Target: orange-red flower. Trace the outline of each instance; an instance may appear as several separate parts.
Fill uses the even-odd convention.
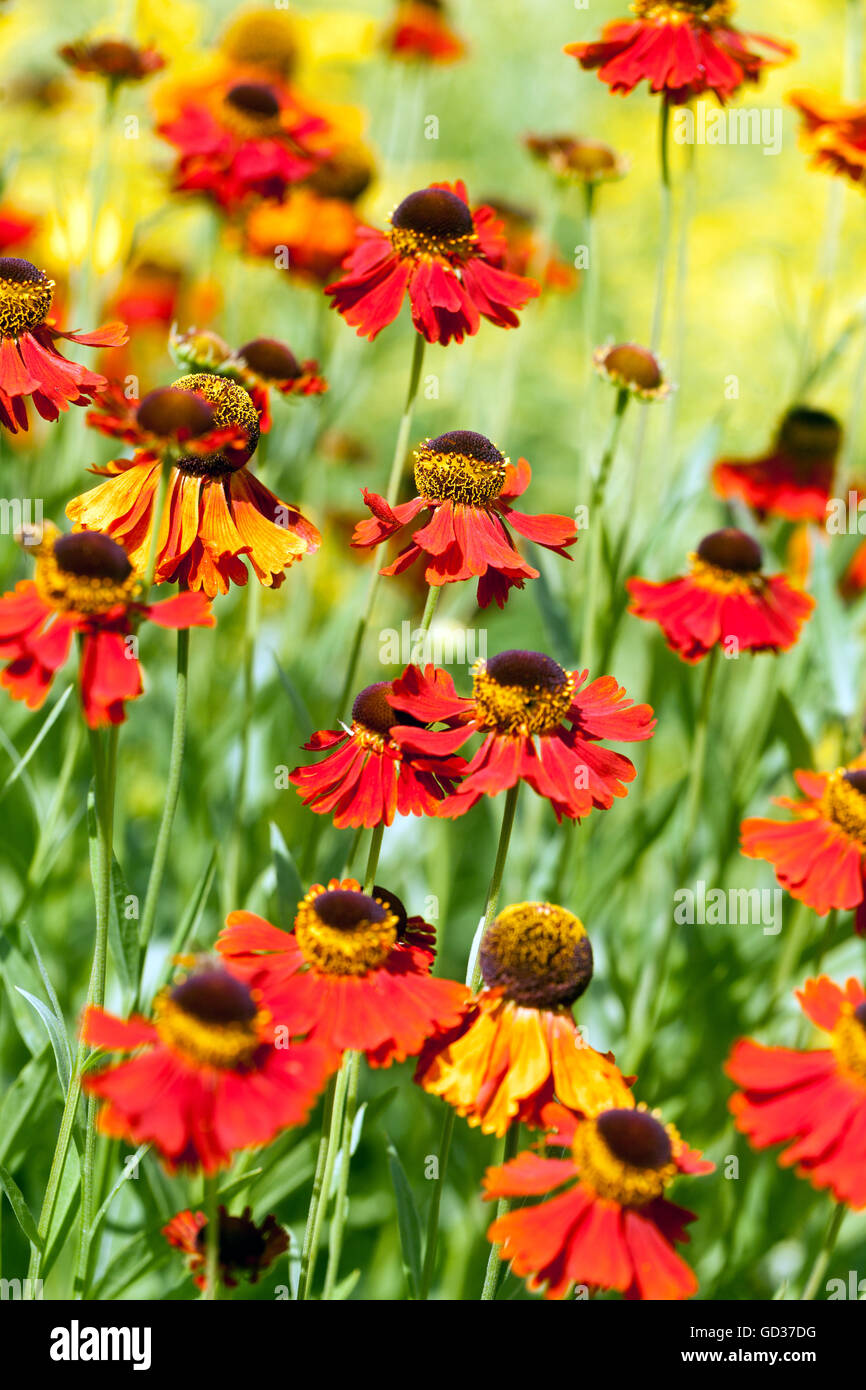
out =
[[[780,652],[794,645],[815,604],[811,596],[793,586],[783,574],[768,576],[762,573],[762,549],[750,536],[734,528],[728,528],[706,535],[691,558],[692,566],[690,574],[660,583],[633,577],[625,584],[632,598],[629,611],[639,618],[659,624],[671,649],[684,661],[696,664],[716,646],[741,650]]]
[[[486,989],[467,1002],[461,1023],[443,1035],[434,1035],[423,1047],[414,1079],[427,1091],[442,1098],[482,1132],[503,1135],[512,1123],[541,1127],[544,1108],[556,1099],[575,1112],[591,1116],[610,1106],[631,1104],[629,1088],[610,1055],[603,1056],[585,1042],[573,1019],[572,1006],[590,984],[593,967],[592,949],[582,922],[564,908],[547,903],[522,903],[505,908],[482,936],[479,959]]]
[[[866,992],[856,979],[850,978],[843,989],[825,976],[808,980],[797,996],[805,1015],[816,1027],[829,1034],[829,1047],[808,1051],[765,1046],[745,1038],[735,1043],[725,1070],[741,1089],[731,1099],[730,1106],[736,1125],[757,1149],[787,1143],[778,1159],[783,1166],[797,1165],[797,1172],[818,1188],[829,1188],[836,1200],[857,1209],[866,1208]]]
[[[262,1223],[256,1223],[252,1217],[252,1208],[247,1206],[239,1216],[230,1215],[224,1205],[218,1208],[219,1226],[218,1259],[221,1283],[227,1287],[236,1287],[241,1277],[246,1276],[251,1284],[256,1284],[260,1275],[289,1247],[289,1237],[273,1215],[268,1215]],[[205,1289],[207,1282],[205,1273],[207,1216],[204,1212],[187,1210],[176,1214],[162,1229],[162,1233],[171,1246],[183,1252],[188,1258],[188,1267],[197,1288]]]
[[[171,464],[165,506],[156,547],[156,582],[178,582],[212,596],[227,592],[230,583],[247,584],[246,556],[259,581],[266,587],[280,587],[289,566],[319,548],[321,535],[294,505],[281,501],[245,467],[259,439],[259,415],[248,393],[234,381],[206,372],[181,377],[173,386],[180,392],[196,393],[213,407],[216,426],[244,439],[243,446],[233,442],[212,453],[185,449]],[[66,513],[80,529],[101,529],[123,544],[137,568],[146,565],[162,460],[160,452],[146,447],[130,459],[121,459],[91,471],[108,475],[105,482],[69,502]],[[103,417],[100,427],[109,430],[110,421]],[[119,420],[118,429],[127,427],[127,421]]]
[[[437,814],[446,817],[460,816],[484,795],[494,795],[523,781],[551,804],[558,820],[585,818],[594,808],[609,809],[615,797],[623,797],[636,774],[632,761],[602,744],[602,740],[642,741],[652,736],[656,724],[649,705],[634,705],[612,676],[601,677],[584,686],[588,672],[567,672],[544,653],[512,650],[475,664],[472,697],[459,697],[449,674],[429,664],[424,670],[410,665],[394,683],[390,703],[413,717],[419,725],[393,728],[390,734],[406,753],[430,757],[452,755],[477,733],[483,742],[466,765],[459,789],[442,803]],[[442,722],[443,729],[421,727]]]
[[[372,339],[396,317],[408,293],[414,326],[430,342],[449,343],[477,333],[482,316],[502,328],[519,326],[516,311],[539,293],[539,285],[501,268],[508,248],[501,225],[490,207],[470,208],[465,185],[460,181],[454,184],[434,184],[410,194],[394,209],[388,234],[364,225],[359,229],[356,246],[345,262],[346,275],[325,289],[335,307],[359,334]]]
[[[231,912],[216,945],[222,956],[258,990],[277,1022],[286,1025],[293,1035],[305,1035],[341,1054],[347,1049],[364,1052],[371,1066],[384,1067],[418,1053],[427,1037],[458,1022],[468,993],[464,985],[429,975],[429,948],[399,935],[402,921],[391,896],[374,889],[373,895],[363,894],[355,880],[330,880],[327,887],[316,883],[299,905],[293,933],[284,932],[254,914],[242,911]]]
[[[801,141],[808,153],[812,154],[815,167],[843,176],[855,185],[862,186],[866,169],[866,103],[853,103],[838,101],[822,94],[806,90],[790,92],[787,99],[802,117]]]
[[[164,67],[165,60],[159,52],[152,48],[142,48],[124,39],[105,38],[91,41],[83,40],[64,45],[59,50],[60,57],[79,74],[99,76],[116,86],[126,82],[143,80]]]
[[[490,1226],[488,1239],[501,1244],[500,1258],[511,1262],[514,1273],[528,1279],[529,1290],[543,1289],[547,1299],[563,1299],[574,1285],[622,1291],[627,1299],[670,1300],[689,1298],[698,1288],[694,1273],[675,1251],[676,1244],[689,1242],[686,1226],[696,1219],[695,1214],[667,1200],[666,1189],[678,1175],[706,1174],[715,1167],[686,1145],[675,1128],[633,1101],[582,1120],[557,1105],[548,1108],[549,1124],[556,1129],[547,1143],[572,1148],[568,1158],[547,1159],[527,1151],[502,1167],[488,1169],[484,1179],[485,1199],[544,1197],[540,1204],[507,1212]]]
[[[262,80],[239,71],[206,84],[179,89],[176,97],[178,110],[159,123],[156,130],[179,152],[174,179],[177,190],[204,193],[226,210],[234,212],[253,196],[279,200],[290,186],[307,176],[314,169],[329,129],[327,119],[307,108],[282,82]]]
[[[567,44],[564,51],[579,60],[583,69],[598,69],[600,79],[614,92],[629,93],[643,80],[672,103],[683,104],[692,98],[711,90],[723,103],[745,83],[756,83],[766,69],[794,56],[794,48],[763,35],[742,32],[732,25],[733,0],[634,0],[634,20],[618,20],[605,25],[600,42]]]
[[[64,357],[56,348],[57,339],[67,339],[86,346],[120,346],[127,340],[124,324],[112,323],[90,333],[65,332],[53,327],[49,317],[56,283],[28,260],[14,257],[0,257],[0,423],[13,433],[29,428],[26,401],[29,396],[41,417],[52,422],[72,404],[85,406],[105,383],[105,378]]]
[[[103,1101],[98,1123],[103,1132],[136,1144],[153,1143],[170,1171],[197,1167],[209,1174],[227,1166],[236,1151],[267,1144],[283,1129],[303,1123],[333,1067],[333,1053],[316,1042],[287,1042],[275,1033],[275,1025],[256,991],[229,965],[204,963],[155,998],[153,1021],[134,1014],[127,1022],[91,1006],[84,1016],[82,1040],[110,1052],[134,1052],[133,1058],[83,1076],[83,1089]]]
[[[13,246],[29,241],[35,232],[39,221],[34,217],[20,211],[12,205],[0,203],[0,251],[5,251]]]
[[[482,609],[494,601],[503,608],[511,587],[523,588],[525,580],[537,578],[539,572],[523,559],[512,543],[508,525],[532,541],[567,558],[566,549],[578,540],[573,519],[553,514],[533,516],[514,510],[510,503],[524,492],[532,475],[526,459],[519,459],[516,469],[485,435],[459,429],[428,440],[414,452],[417,497],[393,507],[382,496],[364,489],[364,499],[374,518],[357,523],[351,544],[357,548],[373,547],[408,529],[423,512],[425,525],[409,534],[408,542],[394,561],[380,572],[385,575],[400,574],[422,556],[426,563],[425,581],[436,586],[478,578],[477,601]]]
[[[862,756],[829,774],[798,770],[793,774],[804,798],[775,798],[777,804],[792,812],[796,819],[783,822],[765,818],[747,818],[741,825],[741,849],[745,856],[767,860],[774,866],[779,883],[796,898],[823,916],[832,908],[856,911],[856,930],[866,935],[866,861],[866,756]]]
[[[465,764],[460,757],[413,753],[402,748],[394,739],[394,726],[415,724],[414,720],[391,705],[392,682],[384,681],[365,687],[354,700],[351,727],[315,732],[303,748],[313,752],[328,752],[320,762],[296,768],[288,778],[298,791],[305,805],[318,814],[332,815],[336,828],[391,825],[395,815],[435,816],[443,799],[453,790]]]
[[[464,56],[466,49],[463,41],[450,25],[444,0],[397,0],[395,12],[382,37],[382,46],[394,58],[444,63],[454,62]]]
[[[124,722],[126,702],[143,694],[142,676],[133,635],[143,619],[172,630],[215,625],[208,601],[200,594],[184,593],[151,605],[136,599],[141,583],[121,545],[99,533],[63,535],[49,524],[36,545],[36,579],[20,582],[13,591],[0,597],[0,659],[7,662],[0,679],[12,696],[37,709],[44,703],[56,673],[67,660],[74,636],[80,637],[79,682],[84,715],[91,728]]]
[[[798,405],[787,412],[780,425],[769,454],[754,459],[740,460],[723,459],[716,462],[713,469],[713,485],[722,498],[741,500],[760,517],[775,516],[794,521],[811,520],[824,523],[842,436],[839,422],[828,412]]]
[[[245,248],[251,254],[267,258],[273,263],[276,257],[282,273],[301,281],[323,286],[339,269],[355,247],[362,224],[350,203],[338,198],[319,196],[305,185],[291,190],[282,203],[261,203],[250,211],[244,223]]]

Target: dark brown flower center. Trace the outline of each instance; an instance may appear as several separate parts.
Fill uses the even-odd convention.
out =
[[[596,1119],[598,1132],[613,1155],[621,1161],[635,1167],[645,1169],[661,1169],[671,1162],[672,1156],[671,1140],[664,1126],[648,1112],[635,1109],[613,1109],[602,1112]]]
[[[633,344],[622,344],[613,347],[606,353],[604,365],[607,371],[627,383],[645,390],[655,390],[663,381],[660,366],[652,351]]]
[[[397,712],[392,707],[388,698],[393,683],[387,681],[375,683],[361,690],[354,701],[352,709],[352,720],[381,737],[387,737],[391,727],[398,722]]]
[[[391,219],[392,226],[397,229],[413,232],[434,240],[443,241],[471,236],[474,230],[473,218],[469,207],[457,194],[443,188],[426,188],[408,195],[396,208]]]
[[[143,398],[137,410],[137,421],[143,429],[161,438],[184,437],[198,437],[215,428],[215,412],[212,405],[194,392],[167,387],[154,390]]]
[[[238,350],[238,354],[252,371],[265,378],[275,381],[295,380],[302,375],[301,368],[296,358],[287,345],[279,340],[268,338],[258,338],[247,343]]]
[[[503,652],[489,659],[486,664],[486,674],[500,685],[520,687],[527,690],[539,689],[556,694],[565,688],[569,680],[567,673],[550,657],[542,653],[516,649]]]
[[[202,372],[184,376],[173,383],[172,389],[181,392],[195,392],[213,407],[213,422],[216,428],[238,427],[246,437],[246,444],[202,456],[188,455],[178,460],[176,466],[189,476],[220,477],[238,469],[250,458],[258,443],[260,428],[258,412],[249,394],[243,387],[227,378],[210,373]]]
[[[401,939],[405,934],[407,928],[408,918],[407,910],[401,899],[390,890],[378,885],[373,885],[373,897],[383,902],[385,906],[397,919],[397,938]]]
[[[106,535],[96,532],[79,532],[58,537],[54,543],[53,552],[55,563],[65,573],[82,578],[103,579],[123,584],[132,572],[132,566],[123,547]]]
[[[219,1262],[226,1270],[257,1266],[265,1253],[266,1241],[263,1231],[249,1217],[229,1215],[222,1205],[219,1209]],[[207,1240],[207,1228],[205,1224],[197,1233],[195,1241],[196,1247],[200,1252],[205,1252]]]
[[[494,501],[499,495],[505,482],[507,459],[487,437],[473,431],[456,430],[428,440],[416,450],[414,473],[419,495],[437,501],[449,501],[468,506],[483,507]]]
[[[226,93],[225,100],[227,104],[248,118],[272,121],[280,112],[280,102],[273,88],[267,83],[250,82],[237,84]]]
[[[698,558],[713,566],[739,574],[750,574],[761,570],[763,558],[761,548],[754,539],[736,528],[723,528],[704,537],[697,549]]]
[[[486,931],[481,943],[479,957],[483,979],[488,987],[504,987],[506,996],[518,1005],[550,1010],[570,1006],[588,988],[593,972],[593,956],[590,942],[583,925],[578,918],[564,908],[548,903],[522,903],[505,908]]]
[[[15,338],[33,329],[43,322],[51,306],[55,283],[42,271],[26,259],[14,257],[0,257],[0,337]]]
[[[866,1031],[866,1000],[854,1009],[853,1017],[857,1020],[858,1024]]]
[[[860,794],[866,796],[866,769],[856,769],[846,771],[843,775],[844,780]]]
[[[386,920],[387,914],[383,906],[372,897],[359,891],[346,889],[335,889],[323,892],[315,897],[313,904],[317,918],[326,925],[339,930],[350,931],[365,923],[380,923]]]
[[[778,447],[797,461],[809,462],[818,459],[834,459],[840,447],[842,435],[841,427],[837,419],[827,412],[807,407],[795,407],[787,413],[779,429]]]
[[[219,966],[206,966],[194,972],[171,989],[169,996],[171,1003],[200,1023],[214,1025],[249,1024],[256,1017],[257,1007],[248,986]]]

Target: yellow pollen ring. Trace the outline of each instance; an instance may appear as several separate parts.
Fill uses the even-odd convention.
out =
[[[375,899],[386,912],[385,918],[380,922],[361,921],[349,927],[335,927],[323,921],[316,911],[315,900],[321,890],[311,890],[300,904],[295,921],[295,938],[308,965],[326,974],[340,976],[363,976],[384,964],[396,943],[398,919],[379,898]]]
[[[261,1009],[251,1020],[224,1023],[205,1022],[185,1010],[171,998],[170,992],[167,987],[154,1000],[155,1025],[161,1042],[197,1065],[223,1069],[235,1069],[251,1062],[256,1052],[265,1040],[264,1030],[271,1016]]]
[[[858,842],[861,846],[866,847],[866,797],[845,779],[846,768],[840,767],[830,776],[822,798],[822,808],[830,819],[852,839]]]
[[[14,339],[36,327],[44,321],[52,304],[55,282],[49,279],[21,282],[0,277],[0,336]]]
[[[451,500],[457,503],[472,506],[484,506],[495,500],[500,494],[505,481],[508,459],[503,457],[499,460],[480,460],[461,453],[435,453],[425,444],[415,452],[414,476],[419,495],[436,500]]]
[[[500,964],[510,971],[525,972],[542,982],[570,978],[574,970],[574,951],[587,936],[584,925],[578,917],[560,906],[543,902],[513,904],[503,909],[488,929],[483,943],[487,951],[493,953]]]
[[[523,737],[546,733],[562,723],[572,705],[574,695],[573,676],[569,675],[562,688],[551,690],[541,685],[529,687],[501,684],[488,674],[483,664],[475,666],[473,683],[473,694],[478,721],[482,728],[504,735]]]
[[[599,1131],[596,1117],[585,1120],[578,1126],[573,1144],[572,1154],[581,1179],[601,1197],[624,1206],[640,1207],[659,1197],[679,1172],[674,1158],[660,1168],[646,1168],[632,1165],[617,1157],[610,1149]],[[672,1154],[676,1154],[683,1142],[673,1125],[665,1125],[665,1130],[671,1142]],[[647,1112],[647,1107],[641,1103],[636,1109]]]
[[[766,588],[766,579],[757,571],[751,574],[743,574],[714,565],[700,558],[695,551],[688,556],[691,566],[690,576],[700,587],[728,596],[760,595]]]
[[[64,570],[58,565],[54,556],[54,541],[61,534],[56,527],[45,525],[42,542],[35,548],[36,562],[34,580],[39,597],[49,606],[60,612],[74,612],[86,615],[104,614],[119,605],[127,605],[135,601],[140,588],[141,576],[134,569],[124,581],[105,577],[77,575]]]
[[[717,25],[728,21],[734,12],[735,6],[732,0],[716,0],[712,3],[705,4],[703,0],[634,0],[631,9],[640,19],[665,23],[680,24],[690,22],[700,22],[709,26]]]
[[[353,737],[360,746],[372,752],[383,753],[387,745],[394,746],[391,740],[387,740],[383,735],[354,720],[351,727]],[[397,722],[395,714],[395,723]]]
[[[833,1031],[831,1045],[839,1065],[852,1074],[861,1084],[866,1083],[866,1029],[855,1016],[853,1006],[847,1002],[842,1007],[841,1015]]]
[[[435,257],[467,259],[477,247],[477,238],[473,232],[458,236],[433,236],[407,228],[392,228],[389,237],[394,250],[402,258],[417,257]]]

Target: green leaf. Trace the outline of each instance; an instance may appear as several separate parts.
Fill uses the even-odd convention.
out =
[[[772,721],[773,732],[781,738],[789,753],[792,766],[808,769],[814,768],[814,759],[811,743],[803,728],[796,710],[788,695],[780,690],[777,694],[776,705]]]
[[[24,997],[37,1013],[45,1026],[54,1054],[59,1078],[64,1094],[68,1091],[71,1077],[71,1055],[64,1025],[44,1002],[19,986],[15,986],[17,992]]]
[[[213,845],[208,861],[174,933],[160,980],[160,985],[164,984],[171,973],[173,958],[182,953],[197,930],[215,878],[217,862],[217,848]]]
[[[39,981],[30,964],[16,947],[7,932],[0,928],[0,970],[7,992],[11,1013],[22,1039],[34,1057],[40,1053],[44,1044],[43,1030],[33,1018],[32,1010],[23,1003],[18,992],[18,983],[24,981],[32,992],[38,989]]]
[[[120,1188],[130,1179],[138,1177],[138,1166],[145,1153],[150,1149],[150,1143],[143,1143],[135,1152],[124,1160],[123,1168],[121,1174],[112,1187],[95,1216],[90,1235],[91,1244],[102,1222],[107,1215],[113,1200]]]
[[[331,1301],[344,1301],[349,1298],[361,1277],[361,1269],[355,1269],[338,1283],[331,1294]]]
[[[0,1162],[12,1162],[16,1152],[15,1145],[21,1134],[32,1136],[44,1111],[53,1101],[53,1089],[49,1084],[52,1071],[52,1052],[46,1042],[41,1051],[26,1064],[12,1085],[7,1091],[0,1106]]]
[[[45,1254],[42,1267],[42,1275],[46,1279],[51,1268],[64,1247],[78,1207],[80,1192],[80,1166],[78,1154],[74,1143],[70,1143],[59,1187],[53,1218],[45,1242]]]
[[[102,1278],[92,1290],[91,1296],[94,1300],[107,1301],[116,1299],[133,1284],[168,1261],[174,1254],[158,1228],[146,1230],[129,1242],[118,1254],[114,1255]]]
[[[0,1163],[0,1185],[6,1194],[20,1227],[29,1241],[41,1251],[43,1243],[38,1233],[35,1221],[28,1208],[21,1192],[6,1168]]]
[[[393,1086],[369,1101],[365,1101],[358,1107],[353,1124],[350,1146],[350,1152],[353,1156],[357,1150],[365,1123],[368,1125],[381,1116],[385,1111],[399,1091],[398,1086]]]
[[[276,877],[277,923],[281,927],[286,930],[290,929],[298,910],[298,905],[305,895],[300,875],[294,860],[277,825],[271,821],[270,826],[270,843]]]
[[[0,802],[10,787],[17,781],[64,708],[71,695],[73,688],[70,684],[65,690],[53,707],[41,725],[37,734],[21,757],[14,756],[15,765],[0,789]]]
[[[387,1134],[385,1134],[388,1163],[396,1199],[399,1235],[404,1269],[412,1300],[417,1298],[421,1280],[422,1260],[421,1223],[410,1186],[395,1146]]]
[[[305,742],[316,729],[312,716],[295,683],[279,662],[276,654],[272,652],[274,661],[281,683],[294,711],[297,724]]]

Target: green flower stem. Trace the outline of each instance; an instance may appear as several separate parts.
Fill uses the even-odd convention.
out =
[[[668,918],[657,949],[653,950],[637,990],[632,1011],[632,1028],[630,1032],[629,1065],[637,1069],[645,1056],[660,1012],[669,971],[674,922],[673,913]],[[676,885],[681,884],[688,867],[698,822],[705,767],[707,738],[714,680],[718,665],[719,648],[715,645],[706,660],[699,706],[692,745],[683,830],[682,848],[675,870]]]
[[[204,1185],[204,1201],[207,1224],[205,1229],[206,1243],[205,1288],[201,1298],[206,1301],[215,1301],[219,1299],[219,1233],[218,1180],[216,1175],[205,1176]]]
[[[348,1189],[352,1138],[357,1108],[361,1052],[353,1051],[347,1054],[344,1065],[348,1075],[340,1157],[340,1167],[329,1240],[329,1254],[323,1296],[326,1301],[333,1298],[338,1275],[348,1208]]]
[[[239,906],[238,897],[240,866],[244,840],[244,822],[251,755],[251,745],[255,706],[255,676],[254,669],[256,642],[261,602],[261,585],[252,573],[247,583],[243,665],[243,689],[240,758],[236,796],[233,801],[232,816],[227,845],[223,895],[223,915]]]
[[[492,1244],[490,1249],[485,1279],[480,1297],[482,1301],[495,1301],[502,1264],[500,1253],[502,1245]],[[519,1122],[515,1121],[509,1126],[503,1144],[500,1163],[506,1163],[516,1157],[518,1151],[520,1126]],[[497,1204],[496,1216],[497,1220],[508,1213],[511,1204],[509,1198],[500,1198]]]
[[[441,595],[443,586],[430,584],[421,623],[420,631],[424,636],[428,635]]]
[[[439,1144],[437,1167],[437,1177],[434,1185],[428,1212],[424,1260],[419,1289],[419,1301],[428,1301],[435,1269],[438,1241],[440,1209],[450,1151],[456,1119],[456,1112],[450,1105],[446,1105],[446,1112]]]
[[[297,1299],[304,1302],[310,1298],[324,1217],[332,1185],[333,1174],[342,1126],[350,1069],[346,1064],[349,1054],[345,1054],[341,1065],[326,1098],[322,1137],[320,1141],[321,1177],[317,1187],[320,1169],[318,1158],[304,1241]]]
[[[801,1301],[813,1301],[819,1286],[825,1274],[837,1242],[838,1237],[846,1212],[845,1206],[841,1203],[836,1205],[828,1227],[827,1232],[804,1289]]]
[[[660,237],[655,296],[651,329],[650,348],[654,353],[658,349],[662,337],[671,236],[673,206],[672,185],[670,171],[669,131],[670,125],[670,105],[666,97],[662,97],[660,106],[659,137],[659,154],[661,209]]]
[[[481,973],[479,961],[481,941],[486,930],[495,918],[514,821],[520,786],[519,782],[507,790],[496,857],[487,895],[484,912],[471,950],[467,968],[466,982],[476,993],[481,983]],[[454,1130],[454,1111],[449,1107],[443,1126],[438,1153],[437,1168],[438,1174],[428,1214],[425,1253],[419,1292],[419,1300],[427,1300],[435,1271],[441,1198]]]
[[[396,502],[409,441],[410,430],[423,367],[425,340],[422,334],[416,332],[407,395],[401,419],[387,486],[386,499],[391,506]],[[348,665],[336,713],[338,718],[344,717],[349,699],[354,689],[358,664],[364,640],[371,617],[380,578],[378,567],[373,567],[363,609],[357,623],[350,650]]]
[[[329,1257],[323,1296],[326,1300],[332,1296],[337,1276],[348,1204],[348,1182],[351,1151],[351,1138],[357,1103],[360,1054],[348,1051],[344,1055],[339,1073],[333,1078],[326,1094],[322,1129],[302,1251],[298,1298],[303,1301],[310,1297],[322,1227],[331,1189],[337,1153],[342,1152],[341,1167],[329,1243]],[[373,827],[364,879],[364,893],[371,893],[374,885],[384,832],[384,823]]]
[[[153,929],[169,852],[173,827],[180,791],[187,724],[189,647],[190,634],[188,629],[180,629],[177,637],[176,691],[169,764],[164,805],[147,887],[139,934],[139,978],[137,1007],[141,1007],[141,991],[146,952]]]
[[[617,393],[614,411],[591,497],[589,539],[588,576],[584,607],[584,616],[580,647],[580,669],[586,669],[592,665],[596,616],[603,541],[603,512],[604,500],[611,468],[617,451],[623,421],[629,398],[629,391],[621,388]]]

